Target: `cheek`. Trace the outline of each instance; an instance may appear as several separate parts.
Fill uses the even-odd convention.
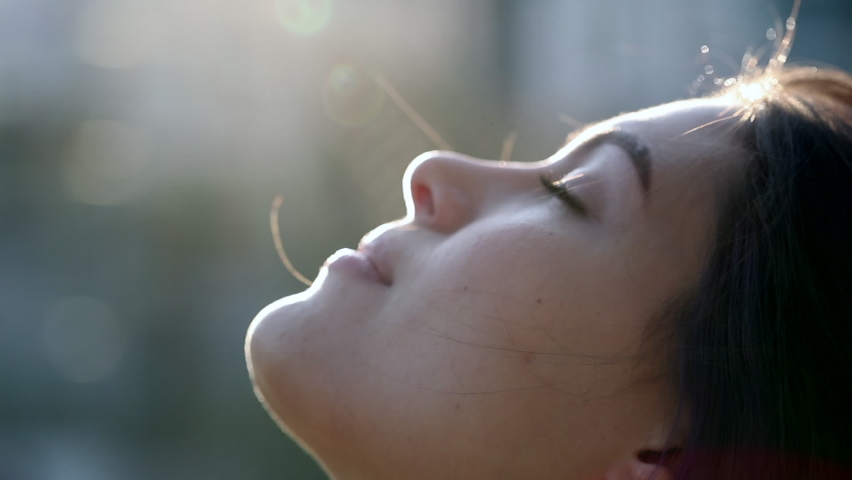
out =
[[[608,398],[625,384],[625,356],[635,336],[628,319],[632,315],[619,270],[611,265],[612,252],[596,251],[534,227],[522,225],[511,229],[469,229],[440,245],[418,271],[384,292],[329,278],[314,296],[295,303],[278,305],[256,325],[252,346],[256,380],[272,411],[287,429],[322,457],[349,456],[360,459],[378,453],[387,463],[416,451],[453,452],[450,458],[484,458],[483,453],[504,452],[506,457],[552,435],[560,438],[555,444],[581,449],[586,437],[571,432],[604,431],[600,418],[615,418],[599,398]]]
[[[596,254],[594,248],[583,249],[578,241],[573,250],[548,232],[532,228],[519,228],[458,239],[435,254],[427,269],[417,279],[415,292],[400,310],[387,316],[407,324],[393,343],[401,360],[393,368],[429,382],[428,387],[471,393],[481,391],[559,384],[563,390],[575,394],[587,392],[592,388],[608,388],[623,379],[624,361],[635,351],[641,326],[636,312],[642,310],[623,280],[630,279],[609,263],[613,256],[609,251]],[[419,352],[419,363],[414,367],[405,360],[407,352]],[[609,372],[603,365],[619,364]]]

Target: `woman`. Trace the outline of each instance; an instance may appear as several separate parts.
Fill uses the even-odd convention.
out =
[[[840,392],[849,382],[852,293],[852,77],[840,71],[800,68],[781,71],[781,54],[765,69],[711,97],[681,101],[620,116],[585,129],[551,158],[535,163],[496,163],[443,151],[426,153],[413,161],[404,178],[407,217],[374,230],[364,238],[358,251],[344,250],[330,258],[309,290],[268,305],[253,321],[246,340],[247,361],[257,394],[275,420],[337,479],[541,478],[588,479],[849,478],[851,412]]]

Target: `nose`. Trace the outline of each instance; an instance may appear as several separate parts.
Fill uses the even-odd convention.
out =
[[[473,220],[496,201],[507,198],[516,192],[527,191],[535,184],[535,175],[531,173],[532,165],[518,162],[499,162],[479,159],[455,152],[435,151],[422,154],[413,160],[406,170],[403,182],[405,200],[409,218],[413,219],[414,223],[443,233],[450,233],[461,228]]]

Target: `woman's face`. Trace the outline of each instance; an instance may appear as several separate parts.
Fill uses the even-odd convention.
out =
[[[246,342],[248,362],[257,393],[275,419],[334,475],[345,478],[620,478],[635,465],[638,450],[661,450],[673,412],[673,390],[661,380],[649,380],[647,356],[639,356],[644,328],[664,302],[694,282],[711,247],[718,189],[735,179],[745,156],[730,138],[731,114],[739,107],[730,99],[704,99],[679,102],[617,117],[590,128],[548,159],[533,163],[483,161],[451,152],[431,152],[418,157],[407,170],[404,185],[408,214],[406,219],[379,227],[364,238],[361,253],[339,252],[324,267],[308,291],[276,301],[261,311],[251,324]],[[542,176],[565,186],[574,200],[563,199],[542,186]]]

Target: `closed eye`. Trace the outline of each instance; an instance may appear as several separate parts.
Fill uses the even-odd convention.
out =
[[[570,208],[574,212],[584,217],[588,217],[589,213],[584,203],[579,200],[577,196],[570,192],[564,181],[560,182],[554,182],[545,174],[541,174],[540,179],[541,183],[548,193],[558,198]]]

